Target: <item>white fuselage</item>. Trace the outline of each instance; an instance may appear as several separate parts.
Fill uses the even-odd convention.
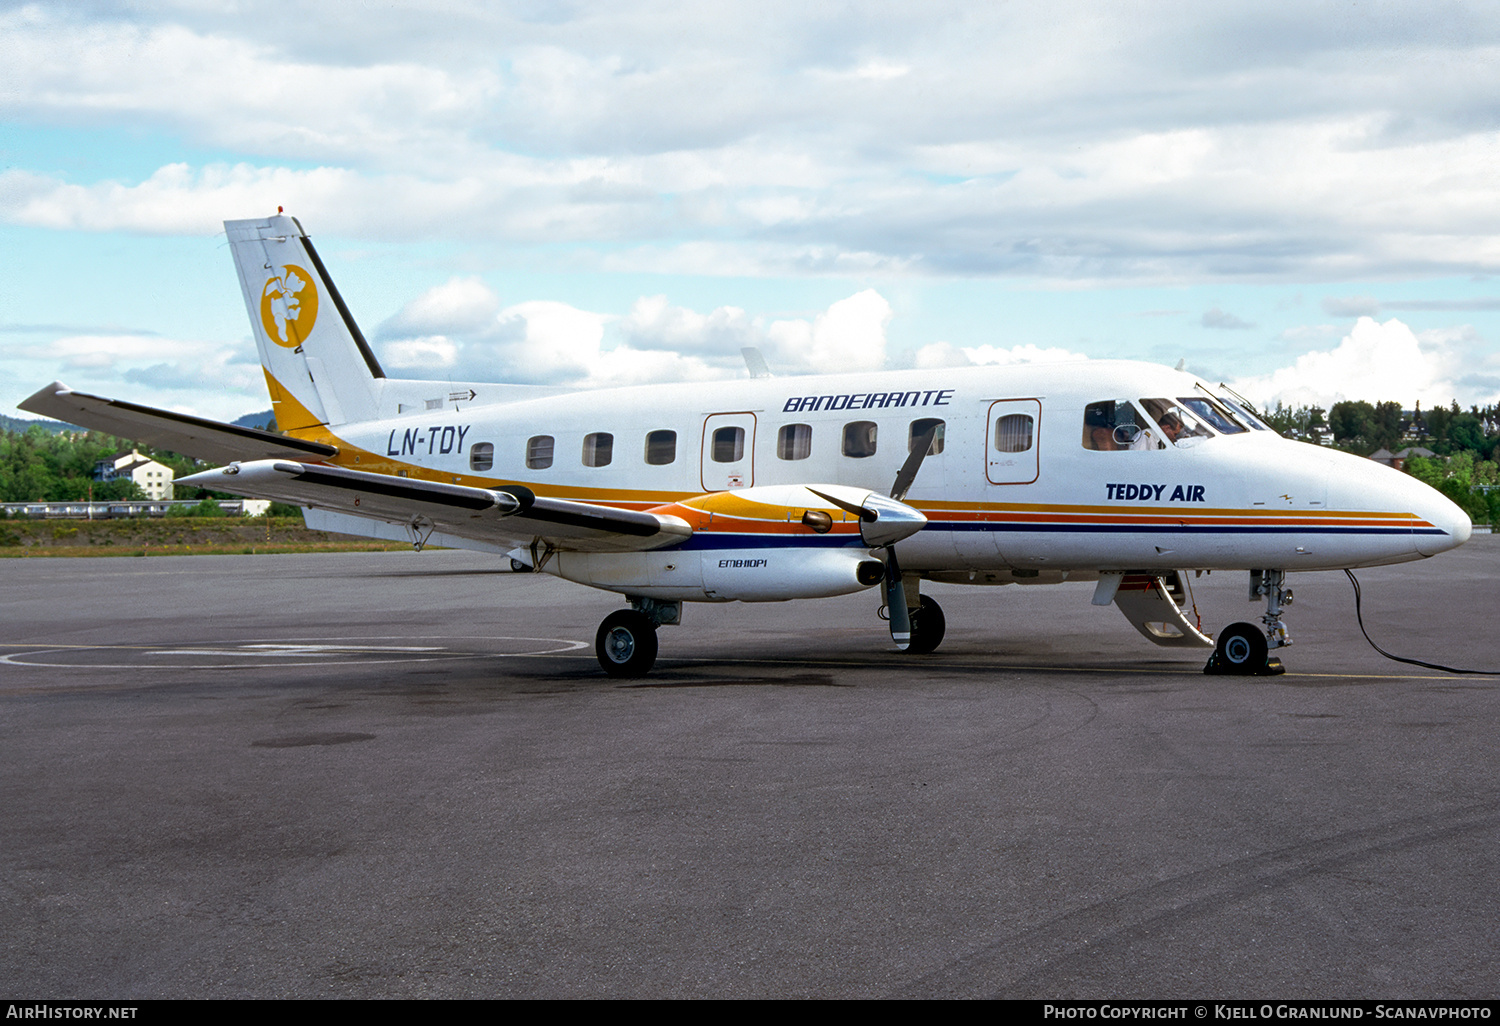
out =
[[[1092,446],[1086,416],[1099,404],[1188,399],[1218,393],[1191,375],[1137,362],[1083,362],[1048,366],[956,368],[644,386],[520,399],[487,406],[481,384],[474,401],[332,428],[346,452],[358,452],[360,469],[480,486],[524,485],[540,495],[644,510],[703,494],[770,485],[838,483],[887,493],[908,452],[914,421],[942,420],[942,450],[927,456],[905,501],[928,516],[928,526],[899,545],[903,570],[934,573],[993,570],[1330,569],[1418,559],[1463,543],[1471,528],[1467,517],[1441,494],[1405,475],[1352,455],[1283,439],[1258,427],[1207,434],[1188,443],[1102,449]]]

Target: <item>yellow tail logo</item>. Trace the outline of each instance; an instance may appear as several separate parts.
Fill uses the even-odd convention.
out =
[[[285,348],[294,349],[302,345],[312,332],[318,313],[319,297],[311,275],[301,266],[288,264],[275,269],[281,273],[268,279],[263,287],[260,308],[262,322],[271,341]]]

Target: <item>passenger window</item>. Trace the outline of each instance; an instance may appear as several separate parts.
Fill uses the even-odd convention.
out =
[[[945,422],[939,419],[928,419],[917,419],[910,424],[908,443],[908,452],[913,451],[918,438],[934,427],[935,431],[926,455],[936,455],[943,452],[945,444]]]
[[[811,426],[806,424],[791,424],[781,427],[778,434],[777,455],[779,459],[788,461],[805,459],[810,456]]]
[[[745,431],[740,427],[724,427],[715,430],[712,437],[711,458],[714,462],[725,463],[739,462],[743,457]]]
[[[846,424],[843,429],[842,454],[852,458],[866,458],[876,454],[877,424],[869,421],[859,421]]]
[[[995,451],[1007,453],[1019,453],[1029,451],[1032,447],[1034,439],[1034,418],[1026,414],[1009,414],[995,420],[994,441]]]
[[[645,462],[649,465],[664,465],[675,462],[676,432],[668,430],[652,431],[647,434],[645,444]]]
[[[526,450],[526,466],[530,469],[546,469],[552,465],[554,453],[554,436],[543,435],[533,437],[528,440]]]
[[[612,461],[613,434],[600,432],[587,435],[584,440],[582,454],[583,464],[588,467],[601,467],[609,465]]]
[[[1085,409],[1082,442],[1083,448],[1102,451],[1138,450],[1163,448],[1164,444],[1149,430],[1147,422],[1127,399],[1090,403]]]
[[[492,469],[494,445],[486,442],[473,444],[470,449],[470,468],[474,471],[488,471]]]

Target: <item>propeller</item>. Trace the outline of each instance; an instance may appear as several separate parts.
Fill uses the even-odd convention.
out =
[[[898,649],[905,651],[911,644],[911,619],[894,543],[918,531],[926,522],[925,518],[903,502],[915,479],[922,463],[930,449],[939,425],[933,423],[923,434],[914,439],[911,451],[897,474],[888,500],[872,492],[861,504],[848,502],[814,489],[808,489],[835,506],[860,518],[862,536],[866,543],[885,550],[885,599],[891,636]]]

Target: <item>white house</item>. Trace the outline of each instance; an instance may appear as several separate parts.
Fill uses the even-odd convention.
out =
[[[136,449],[97,461],[93,475],[95,480],[106,482],[122,478],[132,480],[150,500],[172,500],[174,473],[169,467],[142,455]]]

